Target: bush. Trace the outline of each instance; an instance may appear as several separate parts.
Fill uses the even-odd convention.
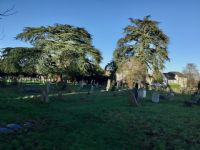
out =
[[[178,84],[169,84],[170,89],[174,92],[178,92],[178,94],[181,90],[181,86]]]

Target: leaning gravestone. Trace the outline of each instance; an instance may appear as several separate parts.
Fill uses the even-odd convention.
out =
[[[138,91],[138,99],[144,98],[143,97],[143,89],[141,88],[139,89],[138,89],[137,93]]]
[[[128,100],[130,105],[134,106],[138,106],[138,103],[134,93],[131,91],[129,92],[129,96]]]
[[[159,93],[158,92],[154,92],[152,95],[152,102],[157,103],[159,102]]]

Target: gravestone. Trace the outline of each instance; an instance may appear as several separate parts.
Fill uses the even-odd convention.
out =
[[[166,98],[169,100],[172,100],[173,96],[174,98],[174,94],[175,93],[171,92],[166,94]]]
[[[146,98],[146,89],[141,88],[139,89],[138,90],[138,95],[139,99],[142,98]]]
[[[170,92],[170,96],[173,97],[174,97],[174,93],[172,92]]]
[[[146,93],[147,93],[146,89],[143,89],[143,98],[146,98]]]
[[[17,130],[22,129],[22,126],[18,124],[12,123],[13,124],[8,124],[6,127],[13,130]]]
[[[84,80],[80,81],[80,88],[82,88],[87,84],[83,81]]]
[[[24,122],[23,126],[26,127],[32,127],[33,126],[33,122],[29,121],[25,121],[27,122]]]
[[[41,99],[42,97],[41,101],[44,102],[48,103],[49,101],[49,99],[48,94],[46,89],[42,91],[42,95]]]
[[[134,93],[132,92],[134,91],[130,91],[129,94],[128,101],[130,105],[134,106],[138,106],[138,103]]]
[[[138,99],[142,99],[143,97],[143,89],[141,88],[139,89],[138,90]]]
[[[154,92],[152,95],[152,102],[157,103],[159,102],[159,93],[158,92]]]
[[[90,91],[90,93],[93,93],[94,91],[94,86],[92,84]]]
[[[95,87],[98,87],[99,85],[98,81],[95,85]]]

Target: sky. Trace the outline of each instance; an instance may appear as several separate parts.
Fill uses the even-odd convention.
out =
[[[30,44],[15,39],[14,37],[23,30],[24,27],[36,27],[50,25],[54,25],[55,23],[68,24],[80,27],[84,27],[92,36],[93,40],[93,45],[102,52],[103,60],[100,66],[104,66],[112,60],[112,55],[117,46],[116,43],[119,38],[123,37],[123,28],[130,24],[128,18],[143,18],[144,16],[151,15],[151,18],[160,22],[159,26],[170,39],[169,47],[168,48],[170,60],[166,65],[165,72],[170,71],[179,71],[181,72],[187,63],[195,63],[200,71],[200,0],[0,0],[0,12],[5,10],[14,6],[15,14],[4,18],[0,20],[0,48],[8,47],[31,46]]]

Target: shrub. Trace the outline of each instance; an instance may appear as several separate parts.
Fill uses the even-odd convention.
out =
[[[170,89],[174,92],[178,92],[178,94],[181,90],[181,86],[178,84],[169,84]]]

